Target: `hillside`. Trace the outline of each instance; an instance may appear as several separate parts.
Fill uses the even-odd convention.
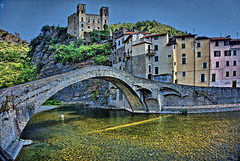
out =
[[[16,35],[9,33],[7,31],[0,29],[0,42],[10,42],[14,44],[22,43],[25,47],[26,46],[29,44],[28,42],[24,40],[19,37],[20,35],[17,33],[15,33]]]
[[[29,50],[28,43],[28,42],[23,40],[19,37],[15,35],[11,34],[6,31],[2,30],[0,30],[0,88],[3,88],[12,86],[30,81],[34,80],[36,76],[37,71],[36,67],[32,66],[30,59],[26,57]]]
[[[136,29],[140,31],[154,33],[166,33],[166,32],[170,35],[168,36],[179,35],[184,34],[185,32],[178,30],[168,25],[162,24],[158,22],[154,21],[156,20],[151,21],[147,20],[148,21],[139,21],[135,24],[131,23],[123,23],[111,24],[110,27],[112,30],[113,31],[120,29],[122,27],[128,28],[131,29]]]

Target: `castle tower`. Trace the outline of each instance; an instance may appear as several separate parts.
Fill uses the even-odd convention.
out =
[[[77,37],[83,38],[83,35],[86,30],[86,5],[84,4],[78,4],[77,8],[78,22],[78,28],[77,26],[78,30],[77,33],[78,33]]]
[[[101,23],[101,27],[103,31],[104,29],[104,24],[109,25],[109,8],[107,7],[102,7],[100,10]]]
[[[84,4],[78,4],[77,7],[77,13],[75,13],[68,17],[68,23],[67,32],[68,34],[72,34],[80,38],[84,39],[84,33],[90,32],[96,30],[104,30],[104,24],[108,25],[109,23],[109,19],[108,21],[109,15],[109,8],[107,7],[102,7],[100,10],[100,15],[92,14],[87,14],[86,11],[86,5]]]

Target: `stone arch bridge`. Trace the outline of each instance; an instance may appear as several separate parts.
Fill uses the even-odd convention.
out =
[[[0,114],[2,118],[10,115],[14,116],[11,121],[11,128],[9,129],[10,133],[14,133],[17,137],[21,132],[31,117],[41,106],[46,100],[62,89],[73,84],[87,79],[94,78],[103,79],[110,82],[120,89],[129,103],[131,108],[127,110],[134,112],[161,112],[164,106],[195,105],[210,104],[233,103],[240,102],[239,88],[216,88],[196,87],[165,83],[157,82],[137,77],[125,72],[106,66],[93,66],[76,70],[28,83],[8,88],[1,91],[0,100],[0,104],[1,110],[7,111]],[[1,125],[0,134],[3,129]],[[4,137],[4,135],[0,135],[0,136]],[[0,140],[4,140],[1,137]],[[2,143],[0,144],[4,147]]]

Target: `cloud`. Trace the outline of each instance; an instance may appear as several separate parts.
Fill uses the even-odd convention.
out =
[[[4,8],[4,4],[3,3],[1,4],[0,5],[2,9]]]

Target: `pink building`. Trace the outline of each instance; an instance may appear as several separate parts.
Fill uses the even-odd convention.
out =
[[[236,39],[231,39],[227,37],[219,37],[217,38],[211,38],[210,41],[210,61],[211,59],[210,68],[210,86],[213,87],[240,87],[240,40]]]

